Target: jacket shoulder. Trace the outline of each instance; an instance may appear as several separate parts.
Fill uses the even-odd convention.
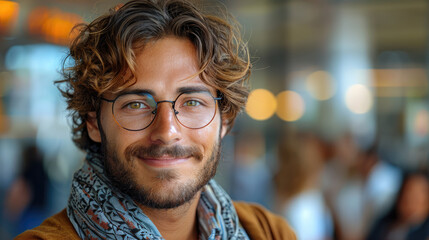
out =
[[[242,202],[234,202],[235,207],[241,224],[251,239],[266,239],[297,240],[294,232],[285,220],[281,217],[269,211],[263,207],[259,205],[246,203]]]
[[[75,231],[73,226],[67,216],[66,210],[64,208],[62,211],[52,216],[47,219],[39,226],[33,229],[28,230],[22,233],[15,238],[15,240],[34,239],[38,239],[55,240],[53,239],[69,240],[80,239]]]

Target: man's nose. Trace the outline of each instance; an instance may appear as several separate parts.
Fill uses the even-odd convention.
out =
[[[181,126],[177,119],[175,115],[175,111],[172,106],[172,102],[159,102],[157,107],[156,114],[154,121],[150,127],[150,138],[152,142],[162,144],[169,145],[175,143],[181,139]]]

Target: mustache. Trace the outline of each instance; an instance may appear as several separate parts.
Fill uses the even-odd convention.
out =
[[[158,145],[142,146],[138,144],[137,144],[126,147],[125,154],[127,160],[131,160],[131,156],[136,156],[142,158],[159,158],[167,155],[168,156],[176,158],[182,158],[193,157],[198,160],[202,160],[203,156],[202,152],[196,147],[186,147],[178,145],[171,146],[165,147],[167,146]]]

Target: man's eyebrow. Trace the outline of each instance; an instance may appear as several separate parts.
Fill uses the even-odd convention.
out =
[[[181,93],[192,92],[199,92],[204,91],[211,92],[209,88],[205,86],[185,86],[187,87],[182,87],[177,90],[178,95],[179,94]]]
[[[200,92],[202,91],[211,92],[209,88],[205,86],[187,86],[185,87],[181,87],[176,91],[177,93],[178,94],[190,92]],[[138,94],[147,93],[155,97],[157,95],[156,94],[153,90],[147,89],[142,89],[138,88],[140,89],[125,89],[119,92],[116,96],[118,96],[128,94]]]
[[[152,90],[148,89],[126,89],[121,91],[116,95],[118,96],[128,94],[136,94],[147,93],[153,96],[155,96],[155,94]]]

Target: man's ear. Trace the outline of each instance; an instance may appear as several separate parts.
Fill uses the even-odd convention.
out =
[[[100,129],[99,130],[96,114],[96,112],[90,112],[89,111],[88,116],[86,123],[87,130],[90,138],[92,140],[99,143],[101,142],[101,138]]]

